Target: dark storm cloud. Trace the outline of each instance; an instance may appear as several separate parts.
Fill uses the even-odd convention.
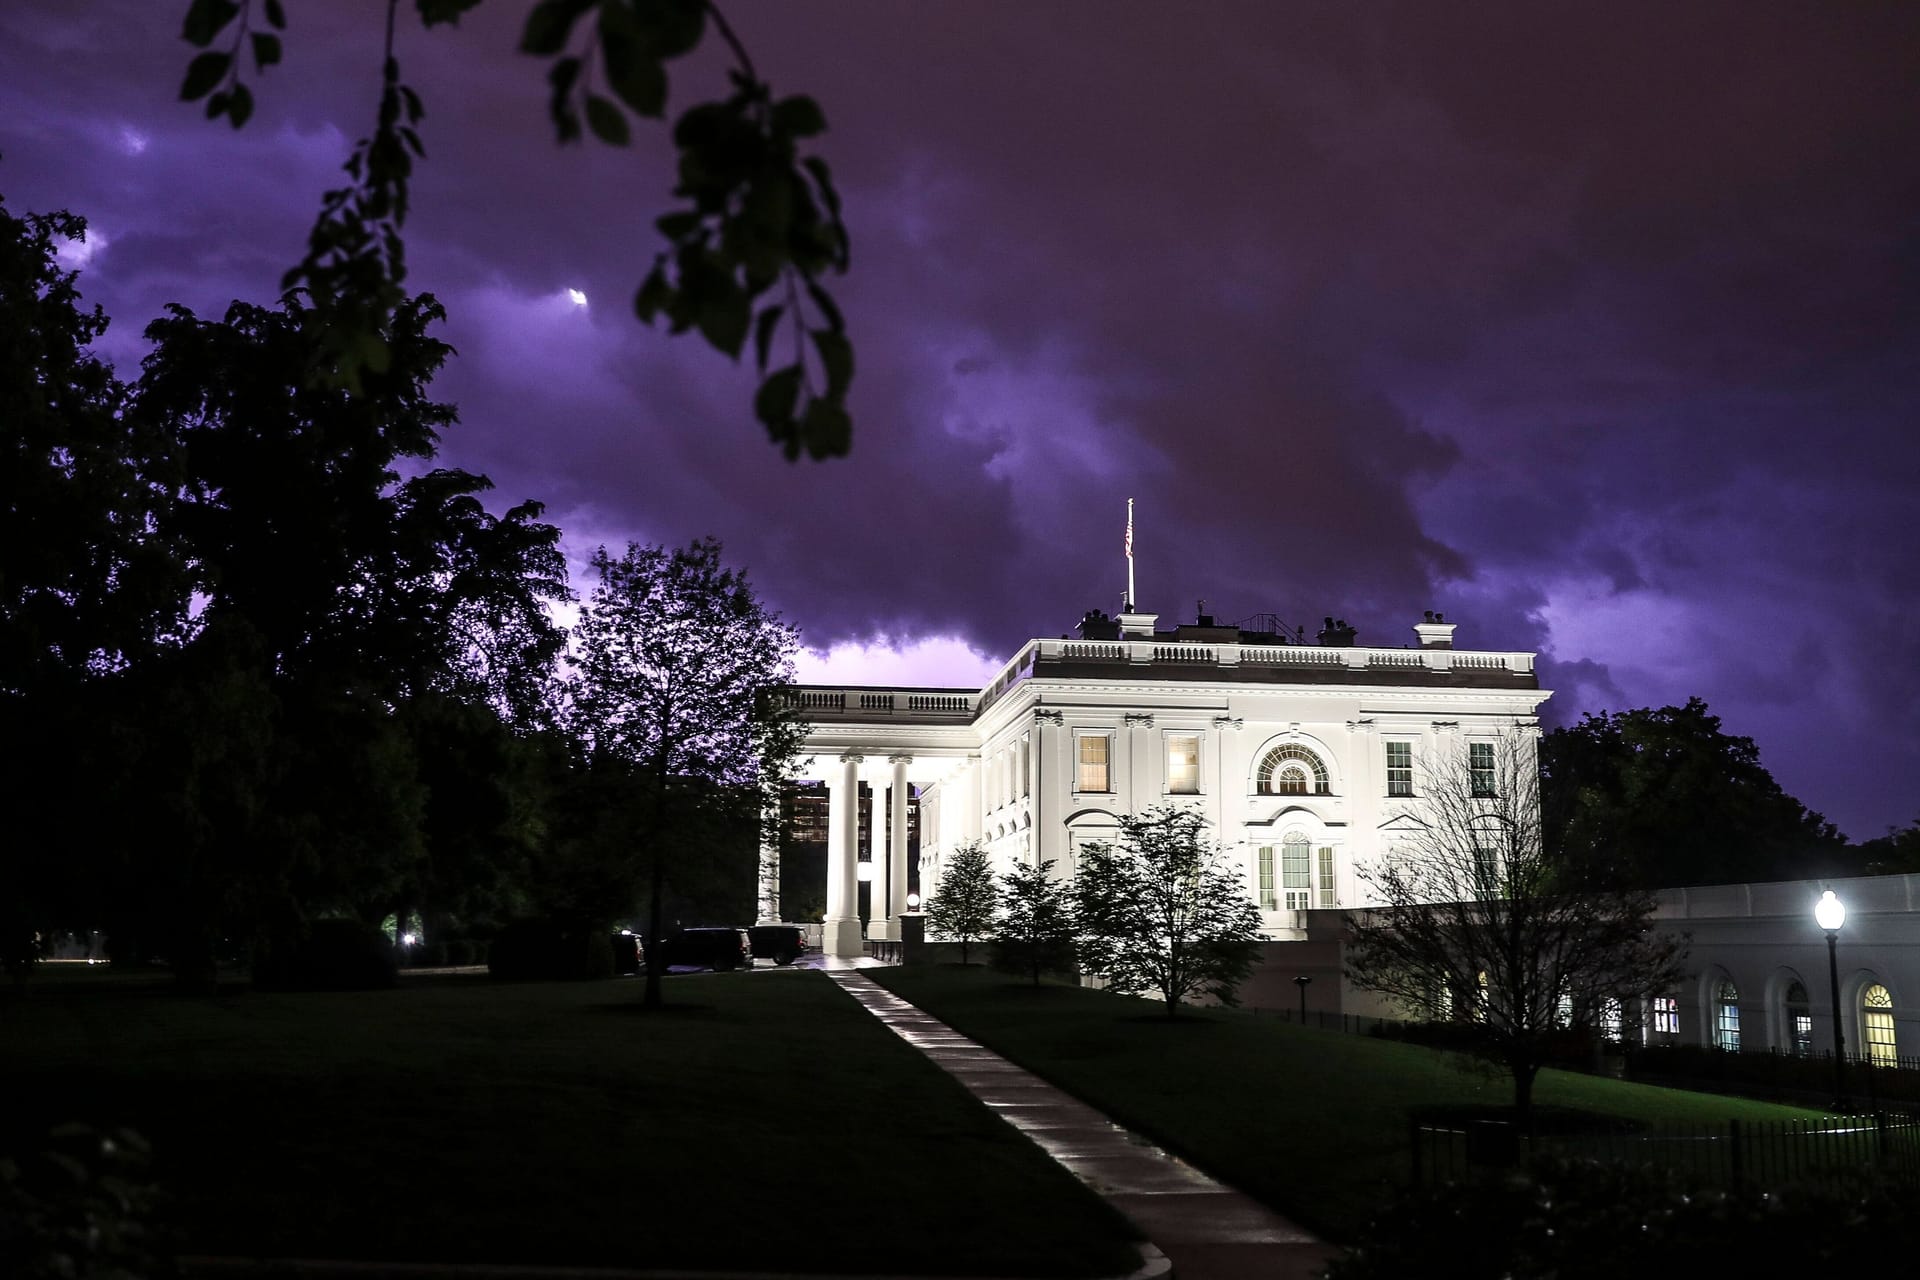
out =
[[[1920,12],[1906,7],[1145,4],[737,3],[727,8],[778,89],[819,95],[834,126],[824,146],[848,200],[857,268],[839,291],[859,346],[854,457],[830,466],[784,464],[748,421],[749,372],[635,325],[629,307],[672,176],[660,130],[642,130],[631,153],[551,146],[538,66],[510,53],[522,5],[492,0],[450,33],[403,36],[400,54],[429,108],[410,244],[415,286],[441,295],[459,357],[438,388],[462,407],[449,460],[494,475],[501,500],[546,499],[578,558],[599,542],[719,535],[813,643],[957,635],[992,657],[1120,599],[1125,498],[1137,497],[1140,603],[1162,611],[1352,618],[1367,642],[1402,643],[1421,608],[1445,608],[1469,646],[1541,649],[1553,716],[1706,696],[1733,732],[1753,734],[1784,785],[1861,837],[1912,814],[1920,755],[1904,725],[1920,698],[1914,505],[1920,309]],[[109,351],[131,363],[140,327],[170,300],[216,315],[230,297],[268,298],[374,103],[379,4],[296,7],[286,63],[260,84],[260,115],[238,135],[171,100],[186,58],[175,5],[45,3],[0,15],[0,186],[14,208],[71,206],[103,232],[84,285],[118,320]],[[676,71],[676,95],[714,92],[719,71],[710,59]]]

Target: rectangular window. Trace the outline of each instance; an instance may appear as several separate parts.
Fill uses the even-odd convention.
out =
[[[1484,846],[1476,846],[1474,853],[1475,862],[1474,871],[1473,897],[1479,900],[1491,900],[1500,896],[1498,854],[1495,849]]]
[[[1319,907],[1323,909],[1330,909],[1338,906],[1337,893],[1334,871],[1334,850],[1330,847],[1322,847],[1318,849]]]
[[[1474,798],[1494,798],[1495,792],[1494,744],[1487,742],[1471,742],[1469,746],[1469,762],[1471,793]]]
[[[1285,894],[1285,905],[1288,910],[1303,910],[1309,908],[1311,886],[1310,873],[1309,846],[1303,841],[1290,841],[1282,846],[1282,887]]]
[[[1679,1033],[1679,1019],[1677,997],[1667,996],[1658,996],[1653,999],[1653,1012],[1652,1031],[1656,1037],[1677,1037]]]
[[[1171,794],[1199,794],[1199,763],[1200,741],[1197,735],[1173,734],[1166,737],[1167,759],[1166,763],[1167,791]]]
[[[1077,736],[1078,752],[1078,767],[1075,790],[1085,793],[1103,793],[1111,791],[1109,769],[1111,738],[1108,734],[1090,733]]]
[[[1387,742],[1386,747],[1387,781],[1387,793],[1389,797],[1409,797],[1413,796],[1412,747],[1411,742]]]
[[[1792,1018],[1792,1051],[1795,1056],[1808,1057],[1813,1056],[1813,1030],[1811,1016],[1807,1013],[1793,1013]]]
[[[1274,849],[1270,846],[1261,846],[1258,851],[1258,902],[1261,909],[1270,911],[1277,908],[1274,878]]]

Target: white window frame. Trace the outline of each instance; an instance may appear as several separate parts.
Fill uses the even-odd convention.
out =
[[[1390,739],[1383,744],[1386,796],[1393,799],[1414,797],[1414,742],[1406,739],[1394,740]],[[1405,769],[1404,790],[1396,790],[1395,767],[1392,762],[1395,747],[1405,747],[1407,762]]]
[[[1114,729],[1106,728],[1074,729],[1072,736],[1073,750],[1073,795],[1114,795],[1115,748],[1118,736]],[[1106,786],[1098,790],[1085,789],[1082,785],[1082,741],[1095,738],[1104,740],[1106,745],[1106,757],[1104,765]]]
[[[1169,796],[1197,796],[1203,794],[1202,780],[1205,773],[1206,747],[1205,735],[1198,730],[1169,729],[1162,732],[1161,752],[1163,767],[1163,794]],[[1194,744],[1192,787],[1187,790],[1174,790],[1172,746],[1174,739],[1189,738]]]

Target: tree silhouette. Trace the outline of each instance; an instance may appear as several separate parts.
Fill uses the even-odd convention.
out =
[[[1650,929],[1656,900],[1649,892],[1614,887],[1603,869],[1597,874],[1549,849],[1541,821],[1539,775],[1532,739],[1517,726],[1493,742],[1491,775],[1464,751],[1429,761],[1419,778],[1416,832],[1358,876],[1381,905],[1348,915],[1347,975],[1357,984],[1395,998],[1411,1009],[1456,1019],[1477,1029],[1480,1052],[1512,1075],[1516,1115],[1524,1122],[1530,1115],[1533,1082],[1554,1038],[1566,1028],[1595,1028],[1608,1006],[1650,996],[1678,982],[1684,944]]]
[[[925,904],[926,923],[933,932],[958,939],[962,947],[962,964],[970,963],[970,946],[972,941],[985,935],[992,929],[999,897],[988,855],[977,840],[958,846],[946,861],[933,894]]]
[[[1081,970],[1104,978],[1111,989],[1128,994],[1156,992],[1173,1018],[1184,1000],[1203,994],[1229,1006],[1237,1002],[1237,990],[1259,958],[1260,916],[1240,875],[1222,865],[1221,850],[1204,840],[1206,821],[1198,812],[1164,805],[1140,814],[1121,814],[1119,845],[1086,845],[1074,883],[1080,937],[1078,952]]]
[[[998,914],[994,923],[993,966],[1003,971],[1028,975],[1037,987],[1043,973],[1064,971],[1074,964],[1076,927],[1070,886],[1050,875],[1056,861],[1048,860],[1033,864],[1017,864],[1001,881]]]
[[[591,560],[598,582],[581,611],[564,723],[590,765],[603,761],[627,767],[636,790],[631,856],[646,872],[650,887],[646,1007],[660,1006],[665,897],[677,866],[710,845],[716,831],[732,825],[777,822],[777,795],[797,756],[804,728],[789,700],[775,695],[792,682],[798,633],[759,603],[744,573],[723,566],[719,542],[708,538],[671,551],[632,543],[617,559],[602,546]],[[623,904],[607,903],[608,918],[620,913]]]

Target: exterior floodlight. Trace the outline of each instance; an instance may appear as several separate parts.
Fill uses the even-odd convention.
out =
[[[1846,913],[1844,905],[1830,888],[1825,891],[1814,907],[1814,913],[1818,924],[1824,931],[1837,932],[1843,925]]]
[[[859,882],[871,882],[874,877],[874,869],[872,861],[861,861],[857,863],[856,874]]]

